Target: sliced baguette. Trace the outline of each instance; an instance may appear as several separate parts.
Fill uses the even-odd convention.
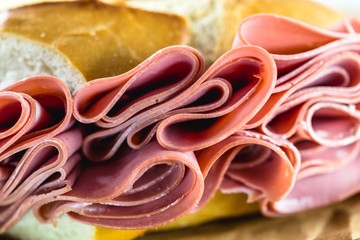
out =
[[[187,43],[188,35],[188,25],[185,19],[174,14],[156,13],[124,6],[112,6],[95,1],[47,3],[27,6],[6,11],[0,12],[0,88],[32,75],[47,74],[55,76],[66,82],[72,92],[83,83],[93,79],[117,75],[129,70],[158,50],[170,45]]]

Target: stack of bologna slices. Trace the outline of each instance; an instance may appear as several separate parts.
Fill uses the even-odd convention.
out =
[[[337,202],[360,192],[360,34],[360,21],[350,17],[329,30],[319,29],[295,20],[273,14],[257,14],[247,18],[240,23],[233,47],[205,71],[204,61],[198,50],[185,46],[172,46],[159,51],[133,69],[122,75],[90,81],[79,88],[73,95],[61,80],[50,76],[33,76],[0,91],[0,232],[4,232],[20,220],[30,208],[41,222],[56,222],[57,217],[63,213],[76,220],[97,226],[121,229],[141,229],[161,226],[201,208],[212,198],[217,190],[227,193],[247,193],[249,201],[258,201],[263,214],[270,216],[286,215]]]

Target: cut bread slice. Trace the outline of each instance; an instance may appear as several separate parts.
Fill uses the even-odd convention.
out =
[[[89,80],[121,74],[129,70],[158,50],[170,45],[185,44],[188,38],[188,25],[185,19],[174,14],[156,13],[124,6],[112,6],[95,1],[47,3],[22,7],[0,13],[0,84],[1,88],[26,77],[41,74],[47,74],[55,76],[66,82],[72,92],[76,90],[80,85]]]
[[[126,4],[143,9],[172,13],[176,13],[188,17],[191,23],[191,39],[189,44],[199,50],[204,55],[208,65],[215,61],[218,57],[231,48],[232,43],[239,23],[242,19],[252,14],[259,13],[274,13],[294,18],[314,25],[319,27],[328,28],[344,17],[344,14],[309,0],[199,0],[195,1],[191,0],[184,0],[180,3],[176,0],[128,0]],[[124,2],[124,0],[102,0],[114,4]]]
[[[143,230],[118,230],[101,228],[83,224],[72,220],[68,217],[64,215],[59,218],[57,228],[49,224],[40,224],[35,218],[31,211],[7,233],[8,236],[13,238],[31,240],[61,240],[65,239],[70,240],[130,240],[142,235],[147,231],[160,231],[169,230],[199,225],[203,223],[222,218],[226,218],[249,214],[253,214],[258,212],[258,206],[254,203],[252,204],[246,203],[246,196],[243,194],[223,194],[218,192],[212,200],[199,211],[193,214],[187,215],[174,222],[157,229]]]

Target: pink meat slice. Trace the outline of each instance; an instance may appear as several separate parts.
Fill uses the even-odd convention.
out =
[[[180,107],[185,107],[182,111],[168,117],[161,122],[158,127],[156,133],[157,139],[161,145],[169,149],[184,151],[193,151],[203,149],[212,145],[226,138],[240,129],[253,117],[266,102],[274,88],[276,80],[276,70],[274,62],[270,55],[261,48],[253,46],[243,46],[229,51],[217,60],[194,84],[181,94],[170,101],[171,104],[180,104]],[[190,97],[198,93],[198,88],[201,88],[203,84],[209,84],[214,80],[218,81],[220,79],[228,82],[229,88],[228,93],[230,93],[226,102],[217,108],[209,110],[205,112],[187,112],[185,105]]]
[[[52,197],[60,195],[71,190],[73,184],[79,173],[80,167],[79,163],[82,158],[78,151],[80,150],[83,135],[80,130],[75,128],[62,133],[54,137],[47,139],[36,145],[22,152],[3,161],[1,167],[12,166],[12,171],[7,178],[1,180],[0,199],[0,232],[5,232],[20,220],[28,210],[38,203]]]
[[[331,204],[336,202],[341,201],[354,195],[360,191],[360,175],[357,173],[360,166],[360,147],[359,141],[349,145],[332,148],[321,146],[311,143],[303,143],[299,146],[300,152],[305,151],[303,158],[304,162],[302,168],[299,173],[299,177],[290,193],[286,197],[279,201],[274,202],[266,200],[261,202],[261,207],[264,214],[271,216],[281,216]]]
[[[148,143],[155,136],[160,144],[168,149],[184,151],[192,151],[201,149],[214,144],[230,135],[239,129],[251,119],[266,101],[274,87],[276,79],[276,71],[275,64],[268,53],[259,47],[245,46],[238,49],[232,49],[211,66],[205,73],[192,84],[178,94],[155,106],[143,110],[130,120],[108,129],[102,124],[96,123],[101,128],[86,137],[84,141],[83,152],[90,160],[98,162],[107,160],[115,154],[119,146],[126,140],[129,146],[135,149],[139,149]]]
[[[346,19],[334,28],[334,30],[327,30],[319,28],[313,26],[291,18],[274,14],[254,14],[243,20],[240,24],[232,46],[235,47],[246,45],[253,45],[260,46],[271,53],[276,63],[280,75],[298,66],[308,60],[322,53],[334,50],[338,51],[340,47],[352,45],[357,45],[360,39],[354,33],[359,32],[359,22],[354,18]]]
[[[293,19],[272,14],[256,14],[247,18],[240,23],[236,37],[233,44],[234,47],[245,45],[257,45],[263,47],[271,54],[275,61],[277,66],[279,77],[277,81],[275,89],[268,102],[246,126],[250,128],[257,127],[273,114],[279,107],[284,102],[289,98],[296,101],[299,96],[304,102],[308,99],[324,95],[335,95],[341,98],[345,95],[350,94],[358,94],[359,90],[359,68],[360,38],[356,33],[358,29],[359,23],[355,18],[350,18],[345,20],[335,27],[335,30],[328,30],[320,29]],[[259,29],[270,29],[270,31],[259,31]]]
[[[204,72],[204,61],[202,57],[195,49],[184,46],[172,46],[159,51],[136,67],[125,74],[109,78],[105,78],[91,81],[79,88],[74,97],[74,116],[79,122],[88,124],[95,123],[98,128],[87,136],[84,142],[83,151],[86,157],[92,161],[98,162],[105,161],[112,157],[127,138],[131,129],[139,127],[146,128],[141,122],[151,119],[156,119],[171,110],[174,106],[166,101],[172,98],[191,85]],[[146,143],[150,141],[152,137],[148,137]]]
[[[340,201],[360,191],[359,187],[359,179],[356,173],[359,155],[359,100],[360,52],[359,21],[355,18],[348,18],[330,30],[320,29],[287,17],[270,14],[259,14],[248,17],[240,24],[233,46],[256,45],[265,48],[276,62],[278,74],[278,78],[273,93],[262,109],[248,123],[246,127],[251,128],[256,128],[273,139],[289,139],[300,153],[301,162],[294,187],[283,198],[275,201],[265,198],[260,200],[263,213],[270,216],[276,216],[294,213]]]
[[[238,132],[218,143],[197,153],[198,161],[205,178],[205,190],[199,206],[200,207],[207,203],[219,188],[223,193],[238,193],[240,192],[248,194],[250,202],[261,199],[270,199],[273,201],[281,200],[292,188],[295,182],[298,171],[300,167],[300,155],[296,148],[289,141],[273,139],[265,135],[248,130]]]
[[[186,214],[198,203],[202,195],[204,186],[203,177],[195,156],[193,152],[181,152],[164,149],[155,140],[138,150],[123,146],[114,157],[100,164],[96,163],[88,165],[84,167],[71,191],[40,204],[35,208],[36,214],[42,222],[55,222],[58,215],[65,212],[72,218],[85,223],[97,226],[121,229],[136,229],[151,228],[165,224]]]
[[[122,125],[108,129],[99,129],[90,134],[85,137],[83,147],[83,151],[87,158],[96,162],[104,161],[112,157],[123,143],[126,140],[129,146],[135,149],[139,149],[151,141],[155,135],[161,120],[173,115],[183,113],[192,113],[207,112],[218,108],[227,102],[231,94],[231,86],[226,80],[218,78],[207,82],[198,87],[193,93],[184,95],[185,99],[180,99],[185,102],[183,107],[176,108],[182,101],[173,101],[169,103],[165,102],[156,108],[163,109],[163,112],[154,117],[148,118],[144,118],[124,129]],[[165,107],[169,108],[169,111],[164,111]]]
[[[171,46],[160,50],[133,69],[126,73],[118,76],[100,79],[89,82],[80,87],[74,95],[74,115],[77,120],[83,123],[95,123],[104,128],[111,128],[119,125],[125,122],[132,123],[145,116],[157,113],[150,110],[153,107],[175,95],[193,82],[202,74],[204,67],[204,61],[200,54],[194,49],[184,46]],[[137,114],[145,109],[149,110],[142,114]]]
[[[73,122],[72,111],[72,97],[66,85],[60,80],[54,77],[48,76],[34,76],[18,82],[0,91],[0,111],[2,118],[0,121],[1,128],[0,137],[0,162],[16,153],[31,147],[64,131],[69,128]]]
[[[335,97],[324,97],[319,97],[303,102],[298,99],[293,101],[289,101],[281,105],[278,109],[278,111],[259,127],[267,135],[276,138],[287,138],[296,139],[300,137],[306,139],[311,140],[323,145],[331,147],[351,144],[359,139],[360,117],[360,112],[356,109],[355,105],[359,103],[359,97],[345,97],[341,98]]]
[[[248,127],[256,127],[262,124],[262,128],[267,128],[267,124],[270,120],[275,118],[286,110],[289,105],[299,105],[307,101],[326,96],[338,98],[339,100],[347,98],[357,98],[359,94],[360,83],[359,79],[360,73],[360,59],[359,54],[352,52],[347,52],[339,54],[333,55],[329,57],[328,54],[321,55],[307,62],[300,67],[277,79],[278,83],[268,101],[264,106],[248,124]],[[271,130],[267,133],[271,134]]]

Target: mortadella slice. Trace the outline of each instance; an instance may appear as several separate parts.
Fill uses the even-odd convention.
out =
[[[129,146],[135,149],[140,148],[149,142],[156,135],[158,142],[166,148],[175,150],[188,151],[198,150],[214,144],[230,135],[247,123],[256,113],[266,101],[275,86],[276,76],[275,64],[268,53],[259,47],[247,46],[231,50],[225,54],[191,85],[168,100],[153,107],[145,109],[132,119],[130,123],[123,123],[110,129],[97,129],[85,138],[83,149],[85,155],[92,161],[103,161],[109,159],[115,154],[118,147],[126,140]],[[97,126],[104,128],[98,121]]]
[[[347,19],[332,30],[325,30],[291,18],[274,14],[254,14],[244,19],[240,24],[232,46],[235,47],[246,45],[254,45],[262,47],[270,53],[271,53],[277,65],[280,76],[285,73],[297,67],[301,64],[322,53],[334,50],[337,52],[341,47],[358,44],[360,40],[359,36],[354,35],[359,29],[359,22],[355,18]]]
[[[242,192],[248,194],[249,200],[252,201],[263,199],[270,199],[274,201],[280,200],[286,196],[291,190],[295,182],[297,174],[300,168],[300,155],[296,148],[289,141],[273,139],[263,134],[248,130],[240,131],[218,143],[197,153],[198,161],[205,178],[205,190],[199,206],[200,207],[210,200],[218,188],[225,193],[237,193]]]
[[[34,76],[18,82],[0,91],[0,112],[3,117],[0,121],[1,128],[0,137],[0,162],[14,154],[33,146],[62,132],[69,128],[73,124],[72,109],[72,98],[70,92],[65,84],[60,80],[54,77],[48,76]]]
[[[271,96],[265,105],[249,123],[248,125],[252,127],[258,126],[262,124],[262,128],[266,128],[268,122],[275,118],[288,109],[288,105],[299,105],[307,101],[326,96],[338,98],[340,102],[343,98],[357,98],[359,94],[360,84],[359,78],[360,74],[360,58],[358,53],[352,52],[340,53],[329,58],[326,58],[325,54],[311,60],[295,70],[281,77],[277,80],[278,84],[275,88]],[[273,134],[270,131],[266,134]],[[270,130],[266,129],[264,131]]]
[[[83,169],[71,191],[39,204],[35,209],[37,215],[42,222],[55,222],[58,215],[65,212],[73,219],[92,225],[120,229],[138,229],[151,228],[163,225],[188,213],[199,201],[202,195],[204,184],[203,177],[195,156],[193,152],[181,152],[164,149],[155,140],[140,149],[134,150],[124,144],[114,157],[105,162],[88,164]]]
[[[268,102],[247,125],[248,128],[257,127],[273,114],[283,102],[290,98],[297,102],[299,97],[304,101],[308,99],[324,95],[337,96],[340,98],[349,94],[358,94],[360,85],[359,82],[359,70],[360,36],[357,32],[359,23],[355,18],[349,18],[336,27],[336,30],[326,30],[314,27],[296,20],[285,17],[272,14],[256,14],[245,19],[240,25],[233,46],[236,47],[244,45],[257,45],[263,47],[270,52],[276,63],[279,76],[275,89]],[[264,34],[263,28],[271,29]]]
[[[218,78],[202,84],[195,89],[191,94],[183,95],[186,99],[182,99],[185,103],[178,101],[172,101],[161,104],[155,108],[162,108],[172,106],[173,110],[166,111],[151,118],[144,118],[124,129],[122,125],[108,129],[97,129],[85,137],[83,147],[83,151],[89,160],[97,162],[107,160],[113,156],[126,139],[129,146],[135,149],[139,149],[151,141],[155,135],[161,120],[173,115],[186,112],[187,113],[194,113],[207,112],[218,108],[227,102],[231,95],[232,89],[230,83],[223,79]],[[185,106],[179,106],[180,103]]]
[[[0,232],[4,232],[19,221],[25,213],[38,203],[52,196],[57,196],[69,191],[79,173],[79,163],[82,157],[78,152],[80,150],[82,139],[82,132],[75,128],[60,134],[55,137],[47,139],[36,145],[26,150],[8,158],[1,162],[0,169],[6,168],[13,170],[8,172],[7,176],[2,175],[0,183]]]
[[[285,103],[279,107],[278,111],[259,127],[267,135],[276,138],[297,138],[300,136],[305,139],[311,140],[323,145],[330,147],[345,145],[350,144],[360,139],[360,112],[356,107],[359,102],[359,96],[344,96],[343,98],[331,97],[317,97],[302,103],[299,99]]]
[[[356,141],[359,137],[358,128],[357,113],[352,106],[359,97],[360,79],[360,45],[356,43],[359,39],[356,31],[359,22],[353,19],[348,19],[336,27],[336,31],[319,29],[303,23],[285,17],[268,14],[259,14],[249,18],[240,24],[238,38],[247,44],[257,43],[273,52],[272,56],[276,62],[281,58],[284,63],[306,56],[311,56],[311,58],[304,58],[301,66],[293,66],[289,71],[278,78],[274,91],[264,106],[246,126],[250,128],[259,127],[265,134],[278,138],[290,138],[297,132],[301,132],[316,141],[328,146],[343,145]],[[264,33],[257,28],[251,27],[260,26],[265,27],[271,27],[273,33],[283,37],[296,38],[296,40],[287,43],[284,39],[282,44],[266,42],[261,38],[255,38],[256,33],[260,36]],[[348,39],[343,41],[333,42],[337,47],[329,48],[325,40],[322,44],[306,49],[306,40],[313,39],[324,39],[330,36],[336,36],[340,39]],[[324,129],[330,124],[338,125],[337,132],[330,133]],[[291,31],[287,30],[291,27],[298,30],[304,35],[297,35]],[[277,52],[276,48],[283,48],[281,54]],[[278,71],[281,71],[278,63]],[[234,46],[238,45],[235,40]],[[324,101],[333,102],[328,104]],[[323,108],[321,110],[314,108]]]
[[[193,83],[203,72],[204,68],[204,61],[202,57],[195,49],[184,46],[172,46],[160,50],[133,69],[126,73],[118,76],[94,80],[87,83],[78,89],[74,95],[74,115],[77,120],[83,123],[95,123],[104,128],[109,128],[117,126],[127,121],[134,122],[138,119],[141,119],[139,112],[146,110],[143,114],[145,116],[153,114],[151,107],[165,101]]]
[[[299,176],[292,190],[286,197],[279,201],[271,202],[273,201],[263,200],[260,205],[264,214],[270,216],[281,216],[303,211],[327,205],[341,201],[354,195],[360,191],[360,175],[357,173],[360,166],[360,142],[358,141],[349,145],[331,148],[305,141],[297,145],[304,161],[299,172]]]
[[[349,18],[330,30],[320,29],[286,17],[270,14],[259,14],[248,17],[240,24],[233,46],[256,45],[265,48],[271,55],[276,63],[279,76],[272,94],[264,106],[254,118],[250,120],[246,127],[259,129],[266,135],[276,139],[287,139],[293,143],[300,153],[301,161],[295,184],[289,193],[281,199],[275,201],[265,198],[261,200],[262,211],[268,216],[280,216],[330,204],[344,199],[360,191],[358,174],[356,173],[359,163],[359,128],[360,118],[359,111],[360,47],[359,21],[355,18]]]
[[[74,96],[74,115],[77,120],[82,123],[96,123],[95,130],[90,133],[84,141],[83,151],[86,157],[90,160],[98,162],[107,160],[113,156],[126,139],[131,129],[141,125],[140,122],[156,118],[172,109],[172,105],[167,103],[167,100],[173,97],[191,85],[204,72],[204,61],[201,55],[195,49],[184,46],[173,46],[163,49],[157,52],[139,65],[127,73],[114,77],[95,80],[89,82],[78,89]]]
[[[229,83],[229,91],[230,95],[224,104],[215,109],[204,112],[189,113],[185,109],[182,113],[178,113],[167,118],[159,124],[156,135],[160,144],[166,148],[183,151],[198,150],[211,146],[224,139],[243,127],[257,112],[265,103],[272,92],[274,88],[277,74],[274,61],[268,53],[261,48],[253,46],[243,46],[229,51],[217,60],[202,76],[195,84],[169,102],[173,104],[180,103],[180,108],[192,96],[198,92],[197,89],[204,84],[210,84],[212,81],[221,79]]]

